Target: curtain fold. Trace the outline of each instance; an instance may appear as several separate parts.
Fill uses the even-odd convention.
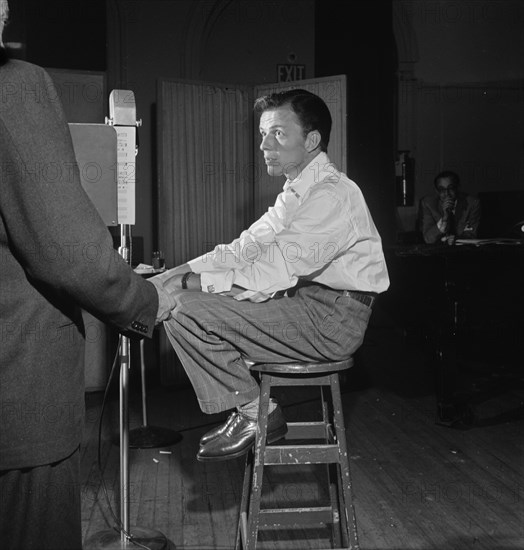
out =
[[[161,82],[160,97],[161,120],[160,127],[161,160],[158,172],[160,176],[159,187],[158,224],[159,246],[165,253],[167,267],[174,267],[210,250],[216,244],[232,240],[251,221],[253,188],[252,159],[252,97],[249,90],[235,87],[165,80]]]

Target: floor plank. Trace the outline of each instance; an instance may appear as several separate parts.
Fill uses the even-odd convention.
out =
[[[448,428],[435,423],[434,398],[431,394],[406,396],[387,388],[371,385],[352,391],[345,388],[343,395],[361,550],[520,550],[524,547],[523,438],[524,419],[522,415],[464,430]],[[243,459],[217,463],[199,463],[195,457],[200,436],[217,422],[225,420],[225,415],[206,416],[200,412],[191,388],[165,388],[158,384],[148,391],[148,423],[179,431],[184,437],[179,443],[163,449],[130,449],[130,526],[159,530],[178,550],[234,549],[244,463]],[[101,483],[97,460],[99,443],[104,478],[112,508],[119,519],[119,446],[113,441],[118,430],[118,398],[113,391],[106,407],[101,440],[98,440],[98,423],[102,401],[102,393],[86,394],[87,417],[82,456],[82,520],[85,540],[115,525]],[[266,500],[276,501],[299,496],[311,501],[323,495],[316,485],[321,474],[306,471],[291,475],[280,468],[268,471]],[[326,533],[321,530],[299,530],[261,533],[261,549],[303,550],[329,547]],[[298,395],[288,391],[279,397],[289,421],[301,415],[313,417],[321,409],[315,394]],[[130,396],[130,427],[141,425],[140,396],[133,392]],[[524,397],[519,387],[502,398],[521,407]]]

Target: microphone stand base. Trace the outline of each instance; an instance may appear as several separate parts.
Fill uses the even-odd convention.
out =
[[[129,430],[129,448],[138,448],[138,449],[167,447],[175,444],[182,440],[182,435],[178,432],[167,428],[152,426],[142,426]]]
[[[131,538],[124,537],[122,541],[122,535],[117,529],[110,529],[101,531],[92,536],[83,546],[84,550],[114,550],[131,549],[136,550],[143,547],[153,550],[175,550],[175,546],[167,541],[166,537],[159,531],[137,527],[130,530]]]

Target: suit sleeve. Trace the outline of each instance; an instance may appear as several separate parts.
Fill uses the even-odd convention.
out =
[[[11,84],[43,92],[24,95],[12,94],[12,105],[3,108],[0,119],[0,153],[2,165],[0,213],[8,233],[9,245],[33,285],[43,287],[45,292],[67,297],[100,319],[131,335],[152,336],[158,305],[158,296],[154,286],[134,273],[114,248],[110,233],[81,185],[69,130],[58,96],[51,80],[45,71],[35,67]]]
[[[471,229],[467,232],[467,236],[471,238],[477,237],[481,216],[481,205],[480,200],[476,197],[471,197],[471,206],[470,211],[468,217],[467,224]]]
[[[437,223],[440,218],[439,212],[432,209],[426,200],[422,199],[420,203],[420,208],[421,228],[424,241],[427,244],[432,244],[437,242],[442,237],[442,233],[437,226]]]

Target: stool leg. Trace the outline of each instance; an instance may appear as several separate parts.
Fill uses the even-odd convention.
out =
[[[270,386],[271,376],[263,374],[261,378],[260,398],[256,436],[254,450],[254,465],[253,469],[250,500],[247,525],[246,550],[256,550],[259,522],[259,516],[262,492],[264,463],[264,458],[266,446],[270,392]]]
[[[249,511],[248,506],[250,499],[250,491],[253,468],[254,456],[252,451],[249,451],[246,457],[241,501],[240,505],[239,518],[236,541],[235,546],[235,550],[240,550],[246,548],[247,526],[247,519]]]
[[[326,443],[331,440],[332,431],[330,427],[331,421],[331,416],[329,408],[329,402],[326,398],[325,386],[320,386],[321,398],[322,416],[322,420],[324,424],[325,428],[325,437]]]
[[[341,547],[341,520],[340,515],[341,505],[338,488],[340,484],[339,479],[338,464],[325,464],[327,482],[332,512],[332,536],[333,546],[338,548]],[[330,407],[332,404],[329,398],[331,391],[331,387],[320,386],[322,411],[322,418],[325,428],[325,444],[334,444],[334,436],[332,422],[332,415]],[[330,390],[328,393],[326,389]]]
[[[345,527],[345,536],[349,550],[359,550],[356,520],[353,502],[352,484],[347,445],[344,420],[338,373],[331,375],[331,389],[333,404],[333,415],[335,434],[337,440],[339,451],[339,459],[341,490],[341,496],[343,496],[344,505],[341,509],[341,516],[343,513],[342,523]]]

